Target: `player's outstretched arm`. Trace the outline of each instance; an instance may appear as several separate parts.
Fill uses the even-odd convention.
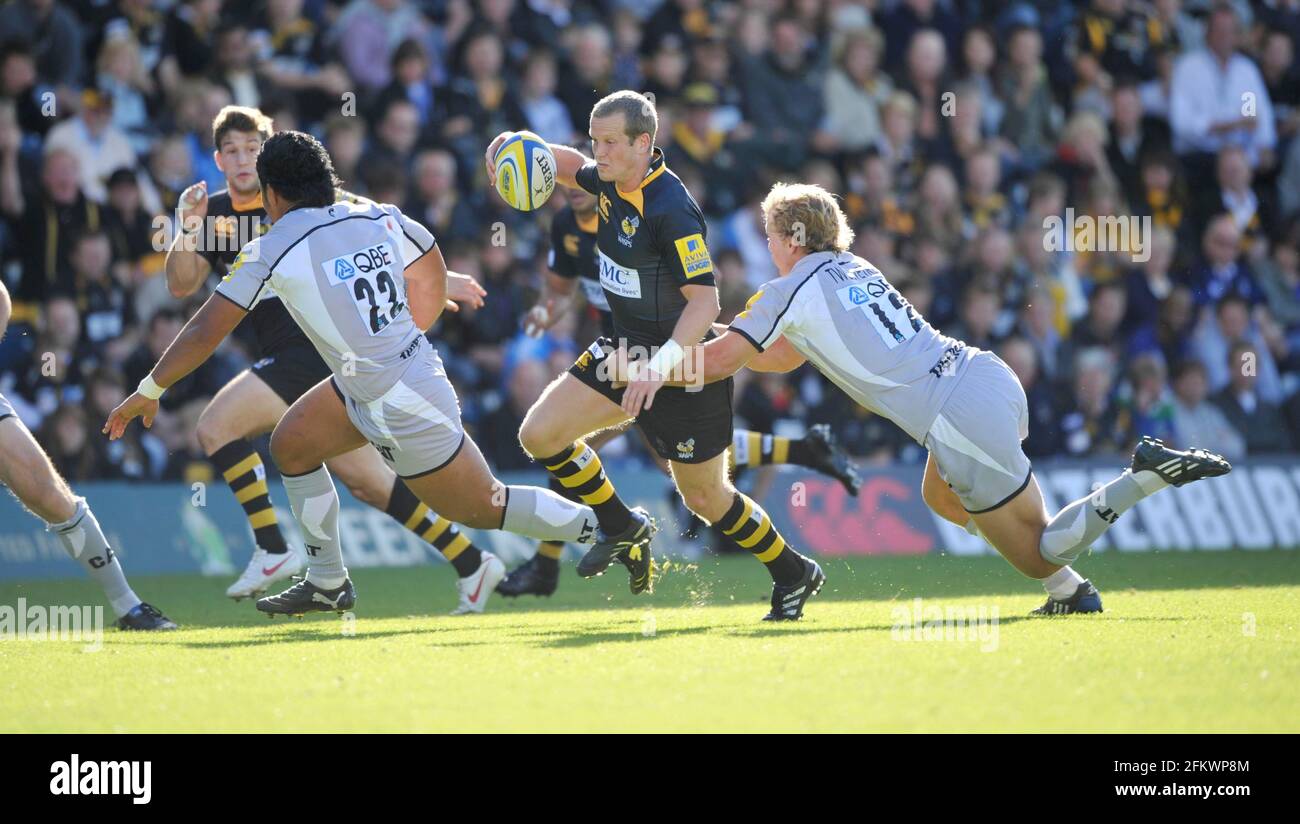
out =
[[[753,371],[762,372],[777,372],[782,373],[791,371],[806,363],[806,357],[796,350],[790,342],[784,336],[780,336],[765,350],[753,356],[746,365]],[[737,333],[732,337],[741,337]]]
[[[709,342],[686,348],[681,370],[663,383],[667,386],[686,387],[715,382],[726,379],[746,366],[751,366],[767,353],[759,353],[753,345],[741,335],[724,327],[722,334]],[[645,362],[632,362],[626,349],[619,349],[602,362],[610,372],[610,379],[617,385],[628,384],[630,373],[643,370]],[[755,371],[788,371],[773,369],[759,369]]]
[[[421,332],[427,332],[436,322],[447,304],[447,269],[439,247],[435,245],[405,270],[407,297],[412,319]]]
[[[688,284],[680,288],[688,301],[678,318],[672,336],[646,364],[644,369],[632,370],[621,404],[627,414],[635,418],[642,409],[652,407],[654,396],[685,358],[689,350],[709,332],[720,311],[720,302],[716,285]]]
[[[141,383],[139,388],[110,414],[101,431],[112,440],[120,439],[129,421],[140,415],[146,428],[151,427],[158,408],[158,399],[166,389],[192,372],[205,362],[249,312],[219,292],[211,295],[170,344],[152,371]]]

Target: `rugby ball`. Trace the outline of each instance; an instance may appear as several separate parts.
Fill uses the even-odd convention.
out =
[[[525,212],[536,210],[544,204],[554,191],[556,179],[556,159],[546,142],[540,136],[528,131],[521,131],[506,140],[498,149],[494,157],[496,188],[503,200],[513,208]]]

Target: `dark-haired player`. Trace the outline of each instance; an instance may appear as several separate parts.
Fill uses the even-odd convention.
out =
[[[447,274],[443,257],[429,230],[391,205],[365,201],[337,201],[332,161],[322,145],[304,132],[282,131],[266,139],[257,157],[256,168],[272,229],[245,246],[214,293],[185,326],[138,389],[111,413],[103,431],[116,440],[135,416],[150,426],[164,390],[202,364],[270,289],[276,292],[332,372],[298,399],[275,426],[270,448],[306,544],[309,563],[306,578],[283,592],[258,600],[257,609],[270,615],[351,609],[357,596],[341,555],[338,525],[339,500],[326,461],[370,444],[420,501],[435,502],[448,518],[475,528],[502,529],[536,539],[582,543],[601,539],[593,511],[542,488],[499,483],[461,424],[458,400],[440,359],[426,335],[446,306]],[[470,600],[486,595],[505,571],[499,560],[484,551],[483,563],[496,573],[483,576]]]
[[[255,538],[255,550],[242,575],[226,591],[235,600],[258,595],[274,583],[301,571],[301,559],[289,550],[271,505],[263,461],[249,439],[272,430],[296,399],[329,374],[329,368],[275,294],[267,292],[248,314],[259,358],[215,396],[199,418],[198,441],[243,508]],[[201,289],[211,272],[224,277],[243,245],[270,229],[256,170],[256,157],[272,130],[271,120],[257,109],[229,106],[220,111],[213,123],[214,159],[226,178],[227,188],[209,196],[202,181],[181,193],[180,216],[181,229],[165,260],[168,285],[174,297],[186,297]],[[442,553],[458,572],[459,612],[481,612],[486,605],[482,575],[498,578],[495,557],[484,566],[482,554],[458,528],[420,502],[383,463],[373,449],[367,447],[331,459],[330,466],[357,499],[383,511]],[[474,281],[456,276],[450,297],[480,306],[482,291]]]

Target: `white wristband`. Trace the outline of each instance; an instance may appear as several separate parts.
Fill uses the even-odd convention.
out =
[[[166,388],[160,386],[155,382],[151,373],[145,376],[140,382],[137,388],[137,392],[148,399],[157,400],[161,397]]]
[[[652,369],[663,378],[668,378],[673,370],[684,358],[684,350],[675,340],[669,339],[661,346],[647,364],[647,368]]]

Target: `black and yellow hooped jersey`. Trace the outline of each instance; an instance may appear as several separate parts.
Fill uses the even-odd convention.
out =
[[[597,255],[600,281],[612,312],[616,338],[626,338],[630,345],[656,347],[668,340],[687,301],[680,288],[692,284],[716,286],[713,265],[706,244],[705,216],[679,178],[666,167],[662,151],[655,147],[647,175],[633,192],[620,192],[615,183],[599,180],[595,162],[585,165],[576,175],[577,184],[598,198]]]

